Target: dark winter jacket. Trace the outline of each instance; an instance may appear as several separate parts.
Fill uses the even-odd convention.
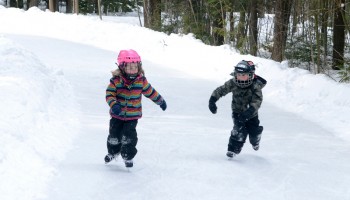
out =
[[[106,101],[111,108],[118,103],[121,107],[121,113],[117,115],[110,111],[110,115],[114,118],[122,120],[133,120],[138,119],[142,117],[142,103],[141,105],[142,95],[150,99],[159,106],[162,103],[163,99],[159,93],[149,84],[146,78],[142,73],[138,75],[136,79],[132,81],[125,79],[121,74],[119,70],[113,72],[114,76],[110,79],[110,83],[107,88],[106,93]]]
[[[251,117],[252,117],[256,116],[263,100],[262,89],[265,86],[266,82],[262,82],[262,81],[256,78],[254,79],[252,84],[248,87],[246,88],[242,88],[236,85],[235,83],[235,79],[233,78],[229,80],[223,85],[214,90],[213,94],[211,95],[217,99],[218,99],[227,94],[231,92],[232,94],[232,103],[231,105],[233,114],[234,113],[241,113],[245,111],[250,107],[254,107],[254,112]]]

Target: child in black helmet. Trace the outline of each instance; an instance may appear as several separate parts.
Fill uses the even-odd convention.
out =
[[[248,135],[249,135],[249,140],[254,150],[258,151],[262,132],[263,130],[263,126],[259,126],[260,122],[258,116],[258,111],[263,100],[262,89],[266,84],[266,80],[259,76],[255,75],[255,66],[253,62],[242,60],[236,65],[233,73],[230,74],[234,77],[223,85],[214,90],[209,101],[209,109],[214,115],[217,111],[216,101],[223,96],[231,92],[232,94],[232,117],[234,122],[234,126],[229,139],[228,150],[226,155],[231,158],[240,153]]]

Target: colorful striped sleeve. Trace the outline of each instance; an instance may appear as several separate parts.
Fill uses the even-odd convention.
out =
[[[112,78],[111,77],[110,82],[106,90],[106,100],[107,104],[111,107],[116,104],[116,86],[114,82],[114,80],[116,79]]]
[[[147,80],[145,77],[144,77],[142,93],[144,96],[150,99],[155,103],[158,105],[160,105],[163,100],[163,99],[159,93],[155,90]]]

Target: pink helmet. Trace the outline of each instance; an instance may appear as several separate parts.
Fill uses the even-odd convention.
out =
[[[122,65],[120,64],[125,63],[141,62],[141,59],[138,53],[134,50],[130,49],[131,50],[122,50],[120,51],[117,59],[118,65]]]

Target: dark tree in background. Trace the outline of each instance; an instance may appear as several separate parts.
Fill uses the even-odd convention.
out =
[[[161,22],[161,8],[162,8],[161,4],[161,0],[144,0],[144,12],[145,16],[144,21],[144,26],[151,29],[155,30],[160,31],[162,26]]]
[[[39,2],[39,0],[27,0],[28,8],[30,8],[34,6],[38,6]]]
[[[52,13],[53,12],[58,11],[58,0],[50,0],[48,1],[49,9]]]
[[[141,27],[141,17],[144,16],[144,26],[153,30],[168,33],[189,34],[209,45],[229,45],[237,50],[242,54],[250,54],[256,56],[260,56],[280,62],[284,60],[288,61],[290,67],[301,67],[315,73],[334,74],[333,70],[337,70],[341,81],[350,81],[350,6],[350,0],[101,0],[104,15],[122,15],[128,12],[138,13]],[[98,0],[45,0],[49,9],[53,12],[58,11],[58,3],[61,2],[60,6],[64,5],[66,13],[98,14]],[[6,7],[15,7],[28,9],[34,6],[38,6],[41,0],[6,0]]]
[[[333,63],[332,68],[336,70],[338,70],[343,67],[344,63],[344,52],[345,32],[345,25],[344,21],[345,7],[345,0],[334,0],[334,8],[335,10],[334,15],[333,36]]]
[[[257,55],[258,41],[257,43],[258,37],[258,5],[258,0],[250,0],[250,9],[249,32],[249,45],[250,49],[249,53],[252,55],[256,56]]]
[[[291,8],[293,4],[293,0],[278,0],[276,1],[274,30],[273,46],[271,58],[276,61],[277,61],[281,62],[284,58],[284,53],[286,45],[287,35],[289,24],[289,20],[291,12]]]

